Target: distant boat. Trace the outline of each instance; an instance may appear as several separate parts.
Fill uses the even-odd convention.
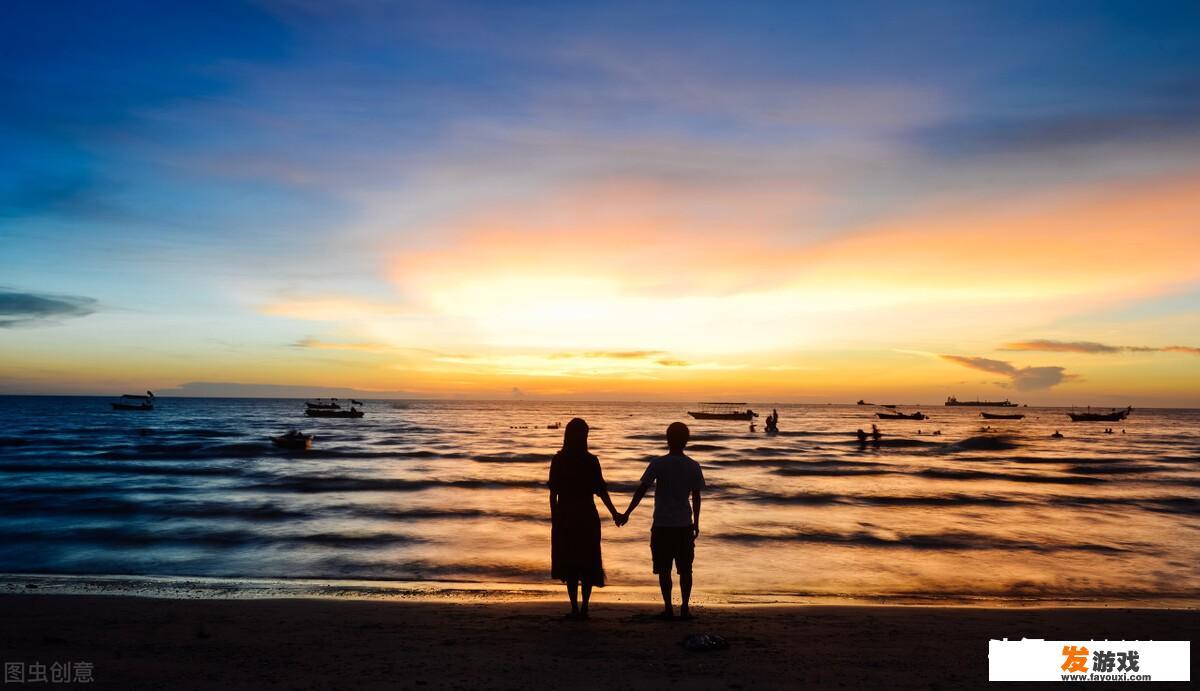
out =
[[[749,421],[759,416],[748,408],[744,409],[739,408],[747,404],[743,402],[701,402],[702,410],[698,411],[687,411],[690,416],[698,420],[736,420]]]
[[[305,434],[297,430],[291,430],[284,434],[272,437],[272,442],[277,446],[291,450],[306,450],[310,449],[314,438],[314,434]]]
[[[1072,412],[1067,413],[1073,422],[1089,421],[1117,422],[1125,419],[1133,411],[1131,406],[1123,410],[1114,409],[1109,413],[1094,413],[1089,411],[1080,413]]]
[[[879,412],[875,415],[880,419],[885,419],[898,420],[902,419],[911,420],[924,420],[929,417],[918,411],[910,414],[900,413],[901,412],[891,413],[885,413]]]
[[[147,391],[145,395],[134,395],[126,394],[121,396],[121,401],[110,403],[112,409],[126,411],[148,411],[154,409],[154,395],[151,391]]]
[[[861,405],[859,406],[866,405],[872,405],[874,404],[866,403],[863,399],[859,399],[856,405]]]
[[[995,413],[981,412],[980,414],[983,419],[1002,419],[1019,420],[1024,418],[1025,414],[999,414]]]
[[[306,408],[305,414],[311,417],[334,418],[360,418],[364,416],[364,412],[353,407],[347,410],[343,409],[336,410],[317,408]]]
[[[959,401],[955,396],[949,396],[945,402],[945,406],[962,406],[985,407],[1017,407],[1017,404],[1010,402],[1007,398],[1003,401],[983,401],[979,400],[973,401]]]

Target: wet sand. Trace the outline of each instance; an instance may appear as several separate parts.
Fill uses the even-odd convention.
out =
[[[597,602],[590,622],[562,620],[563,605],[541,601],[414,602],[317,599],[195,600],[111,596],[22,594],[0,596],[3,619],[0,654],[4,661],[85,661],[94,663],[95,688],[450,688],[741,689],[816,687],[827,688],[970,688],[986,683],[988,638],[1109,639],[1198,639],[1200,612],[1189,610],[1084,609],[996,609],[845,606],[701,607],[693,622],[662,622],[651,619],[655,605]],[[729,650],[701,653],[686,651],[679,643],[687,634],[717,633],[729,640]]]

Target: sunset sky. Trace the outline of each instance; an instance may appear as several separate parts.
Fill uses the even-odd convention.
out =
[[[940,402],[948,395],[1000,397],[1033,404],[1200,406],[1200,3],[1188,2],[482,3],[283,0],[257,3],[23,3],[7,8],[0,36],[0,393],[310,394],[334,386],[390,396],[506,398]]]

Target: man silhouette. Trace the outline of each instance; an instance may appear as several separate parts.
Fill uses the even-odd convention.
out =
[[[624,516],[626,520],[640,502],[651,485],[655,486],[655,505],[651,536],[651,548],[654,573],[658,574],[665,610],[659,617],[665,619],[673,619],[671,565],[675,564],[678,573],[682,600],[680,618],[690,620],[689,603],[692,586],[692,570],[695,540],[698,536],[701,505],[701,491],[705,485],[700,465],[683,453],[690,436],[690,429],[682,422],[673,422],[666,431],[669,454],[651,460]]]

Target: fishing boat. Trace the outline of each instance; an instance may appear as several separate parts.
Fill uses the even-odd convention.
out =
[[[732,420],[749,421],[759,415],[748,408],[743,409],[747,404],[743,402],[701,402],[702,409],[698,411],[688,411],[688,415],[698,420]]]
[[[146,395],[132,395],[128,394],[122,395],[120,401],[115,401],[110,403],[112,409],[126,411],[148,411],[154,409],[154,394],[150,391],[146,391]]]
[[[342,410],[342,405],[337,402],[337,398],[317,398],[316,401],[309,401],[304,404],[305,409],[310,408],[314,410]],[[353,398],[350,398],[350,405],[361,405],[362,401],[357,401]]]
[[[360,418],[364,416],[364,412],[353,407],[349,409],[339,409],[335,410],[315,408],[307,408],[304,413],[310,417],[333,418]]]
[[[906,414],[901,412],[889,413],[877,412],[876,415],[879,419],[900,420],[925,420],[929,417],[918,411],[910,414]]]
[[[318,399],[306,402],[305,407],[305,414],[311,417],[344,418],[363,418],[364,412],[355,407],[364,405],[361,401],[350,399],[348,409],[343,408],[336,397],[328,399]]]
[[[316,401],[310,401],[306,402],[306,409],[329,410],[336,410],[341,408],[337,398],[331,398],[327,400],[323,399],[316,399]]]
[[[314,436],[313,434],[305,434],[297,430],[293,429],[282,435],[271,437],[272,442],[279,447],[291,450],[310,450]]]
[[[1090,411],[1090,406],[1087,412],[1068,412],[1067,414],[1073,422],[1088,421],[1116,422],[1124,420],[1133,411],[1131,406],[1123,410],[1112,409],[1112,412],[1106,413],[1094,413]]]
[[[981,412],[980,414],[983,419],[996,419],[1019,420],[1024,418],[1025,414],[1001,414],[997,413]]]
[[[944,405],[949,406],[991,407],[1017,407],[1017,404],[1010,402],[1007,398],[1003,401],[988,401],[984,400],[966,401],[960,401],[954,396],[949,396]]]

